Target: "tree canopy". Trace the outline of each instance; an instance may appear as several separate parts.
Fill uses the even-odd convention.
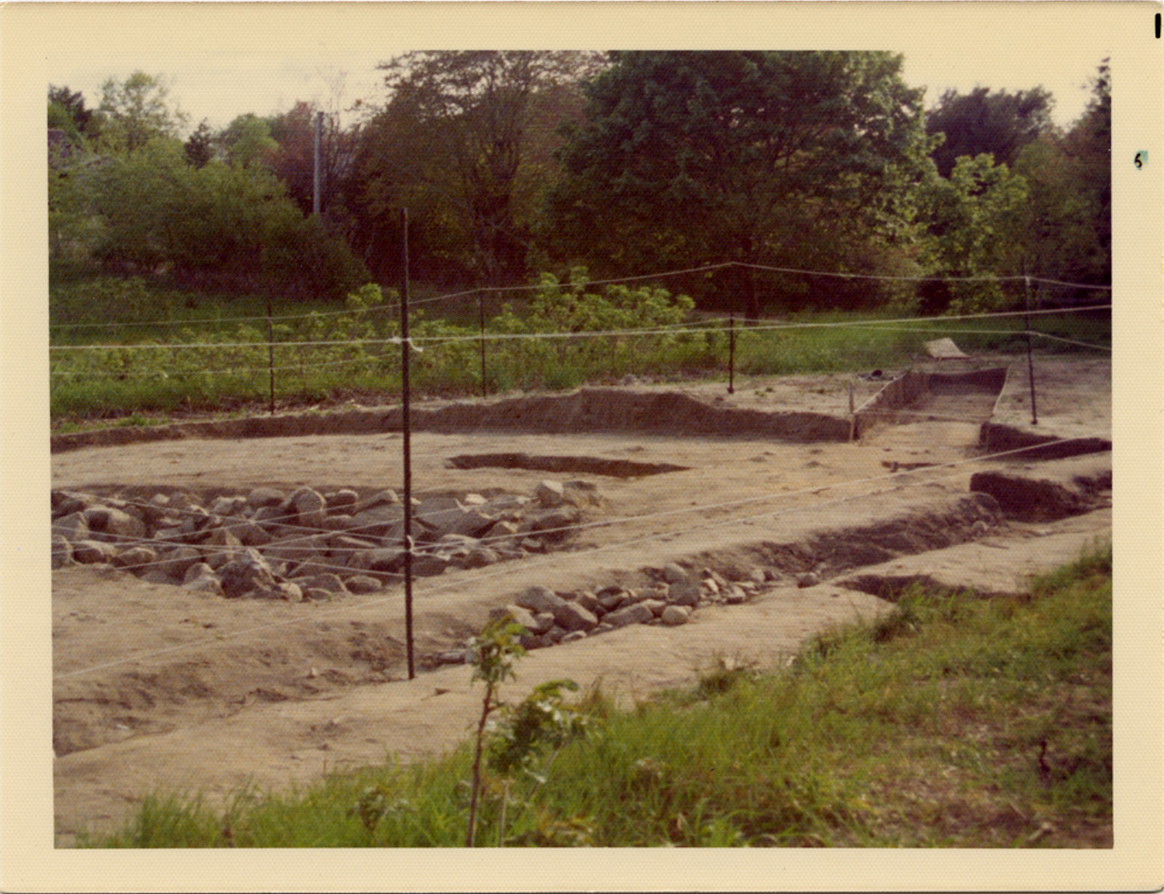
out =
[[[978,87],[966,96],[952,90],[943,94],[938,104],[926,117],[926,131],[932,135],[942,134],[945,138],[933,149],[933,158],[942,177],[950,177],[958,158],[991,154],[996,162],[1012,166],[1024,147],[1052,128],[1051,113],[1054,102],[1050,93],[1040,87],[1012,94],[1004,90],[995,93],[984,87]]]
[[[599,64],[595,54],[569,51],[444,51],[409,53],[381,65],[389,95],[388,105],[367,124],[360,162],[366,208],[380,218],[403,206],[418,211],[419,237],[450,263],[459,265],[468,273],[493,284],[516,281],[525,275],[530,242],[530,221],[535,203],[532,196],[545,189],[546,142],[556,139],[551,124],[541,113],[549,103],[567,103],[571,87]]]
[[[844,269],[855,245],[847,242],[858,220],[872,239],[889,239],[898,184],[918,176],[927,151],[920,91],[908,88],[900,78],[901,57],[879,52],[627,52],[611,53],[612,65],[588,84],[585,122],[571,131],[563,156],[565,176],[551,196],[546,230],[555,230],[559,251],[600,261],[629,273],[669,266],[732,262],[802,266],[808,257],[830,269]],[[760,308],[753,275],[747,274],[737,283],[747,312],[753,316]],[[802,239],[810,231],[816,240],[817,252]]]
[[[137,70],[123,82],[110,77],[102,86],[102,98],[99,108],[104,117],[102,132],[105,151],[132,153],[141,148],[153,138],[176,138],[186,121],[185,114],[170,105],[168,88],[162,75],[150,75]]]

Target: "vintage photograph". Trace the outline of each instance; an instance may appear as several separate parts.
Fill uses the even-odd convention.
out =
[[[546,4],[139,4],[44,4],[41,41],[27,133],[44,133],[34,198],[44,385],[34,509],[44,576],[35,588],[43,683],[46,851],[280,849],[327,862],[329,849],[487,849],[501,867],[500,848],[765,849],[808,860],[1008,850],[1031,862],[998,876],[1009,885],[1048,865],[1092,867],[1062,881],[1070,890],[1132,840],[1117,833],[1118,742],[1138,734],[1159,796],[1160,716],[1116,715],[1117,642],[1154,643],[1138,693],[1159,705],[1160,553],[1120,548],[1159,542],[1159,444],[1131,436],[1148,454],[1141,540],[1121,540],[1114,465],[1123,420],[1159,429],[1159,254],[1152,280],[1121,264],[1120,180],[1143,173],[1148,245],[1160,236],[1160,127],[1129,135],[1120,110],[1145,63],[1112,36],[1135,19],[1149,51],[1155,4],[1096,5],[1070,43],[1029,27],[1038,12],[976,4],[887,3],[874,31],[831,32],[829,14],[790,3],[714,4],[586,4],[573,34]],[[903,877],[857,880],[842,876],[643,877],[641,889],[901,888]],[[494,889],[502,875],[377,879],[381,888]],[[654,5],[685,21],[661,32],[611,28]],[[627,876],[554,876],[553,889],[627,887]],[[913,882],[927,888],[982,889],[973,876],[933,870]],[[1127,878],[1161,882],[1160,859],[1133,847]],[[1120,360],[1147,355],[1143,390],[1120,390]],[[871,4],[805,4],[863,17]],[[1159,63],[1140,103],[1159,106]],[[442,10],[470,30],[442,37]],[[1160,833],[1159,797],[1143,829]]]

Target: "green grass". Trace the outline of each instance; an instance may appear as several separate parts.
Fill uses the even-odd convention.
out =
[[[818,635],[783,671],[762,674],[726,660],[709,669],[694,690],[669,693],[623,712],[598,693],[587,694],[590,733],[542,762],[543,783],[520,775],[505,786],[494,773],[481,816],[479,842],[510,845],[687,846],[1107,847],[1112,845],[1112,654],[1111,549],[1108,545],[1037,581],[1023,599],[989,599],[914,589],[901,596],[894,611],[877,623],[856,623]],[[82,846],[123,847],[461,846],[465,836],[470,754],[468,744],[443,761],[404,766],[393,764],[329,778],[315,787],[279,794],[241,793],[225,811],[209,809],[197,799],[152,796],[122,831],[105,839],[82,839]]]
[[[50,411],[55,432],[129,417],[230,411],[248,407],[262,413],[271,398],[271,359],[265,297],[178,290],[155,280],[88,274],[82,267],[54,264],[50,281]],[[777,331],[736,325],[735,374],[778,375],[904,368],[921,355],[926,340],[951,335],[965,351],[1025,351],[1021,320],[895,322],[897,314],[881,311],[862,313],[798,314]],[[401,383],[400,348],[382,341],[400,333],[396,311],[386,307],[359,314],[334,305],[274,300],[274,400],[282,409],[354,400],[377,403],[399,399]],[[713,331],[679,335],[605,336],[583,339],[487,340],[485,390],[491,394],[513,390],[563,390],[589,383],[616,382],[628,374],[663,377],[727,375],[730,343],[726,327],[716,323]],[[418,339],[457,338],[470,340],[428,342],[411,359],[411,384],[417,396],[472,397],[482,392],[479,328],[468,316],[438,317],[429,305],[414,312],[410,335]],[[1064,315],[1036,319],[1035,328],[1074,341],[1110,346],[1110,318]],[[1064,342],[1035,339],[1040,353],[1085,352],[1084,348]],[[487,332],[496,335],[502,317],[488,317]],[[347,344],[283,345],[279,342],[354,342]],[[81,345],[102,345],[97,350],[67,350]],[[134,349],[143,344],[162,344],[164,348]]]

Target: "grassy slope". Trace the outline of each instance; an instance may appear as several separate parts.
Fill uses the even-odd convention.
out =
[[[628,712],[615,712],[597,692],[585,699],[592,732],[540,761],[545,783],[522,775],[504,787],[495,772],[477,840],[496,844],[503,799],[505,844],[639,846],[1111,847],[1112,843],[1112,656],[1111,545],[1037,581],[1025,599],[989,601],[938,593],[911,592],[883,621],[834,630],[814,640],[787,670],[763,677],[727,662],[707,672],[697,690],[669,694]],[[460,846],[464,841],[470,756],[467,746],[445,761],[334,776],[310,790],[280,795],[240,794],[230,811],[220,815],[194,802],[151,797],[121,834],[89,845],[120,847],[259,846]]]

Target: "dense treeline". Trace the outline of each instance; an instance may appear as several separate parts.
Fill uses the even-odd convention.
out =
[[[1066,131],[1053,125],[1047,91],[946,93],[927,115],[922,94],[901,79],[901,57],[882,52],[622,52],[448,51],[411,53],[383,63],[385,100],[358,104],[364,115],[353,125],[303,102],[276,116],[242,115],[221,132],[190,124],[170,103],[163,78],[136,72],[124,82],[108,81],[96,110],[65,86],[49,88],[51,252],[124,270],[162,272],[190,284],[338,299],[371,279],[393,284],[400,276],[400,208],[409,208],[411,274],[438,287],[515,285],[582,266],[595,276],[627,276],[737,261],[737,266],[667,282],[705,307],[747,312],[899,306],[933,312],[999,307],[1023,297],[989,278],[1028,274],[1092,286],[1110,285],[1110,71],[1100,64],[1086,113]],[[314,129],[322,113],[319,215],[315,217]],[[1058,300],[1086,299],[1088,289],[1051,288],[1043,296]]]

